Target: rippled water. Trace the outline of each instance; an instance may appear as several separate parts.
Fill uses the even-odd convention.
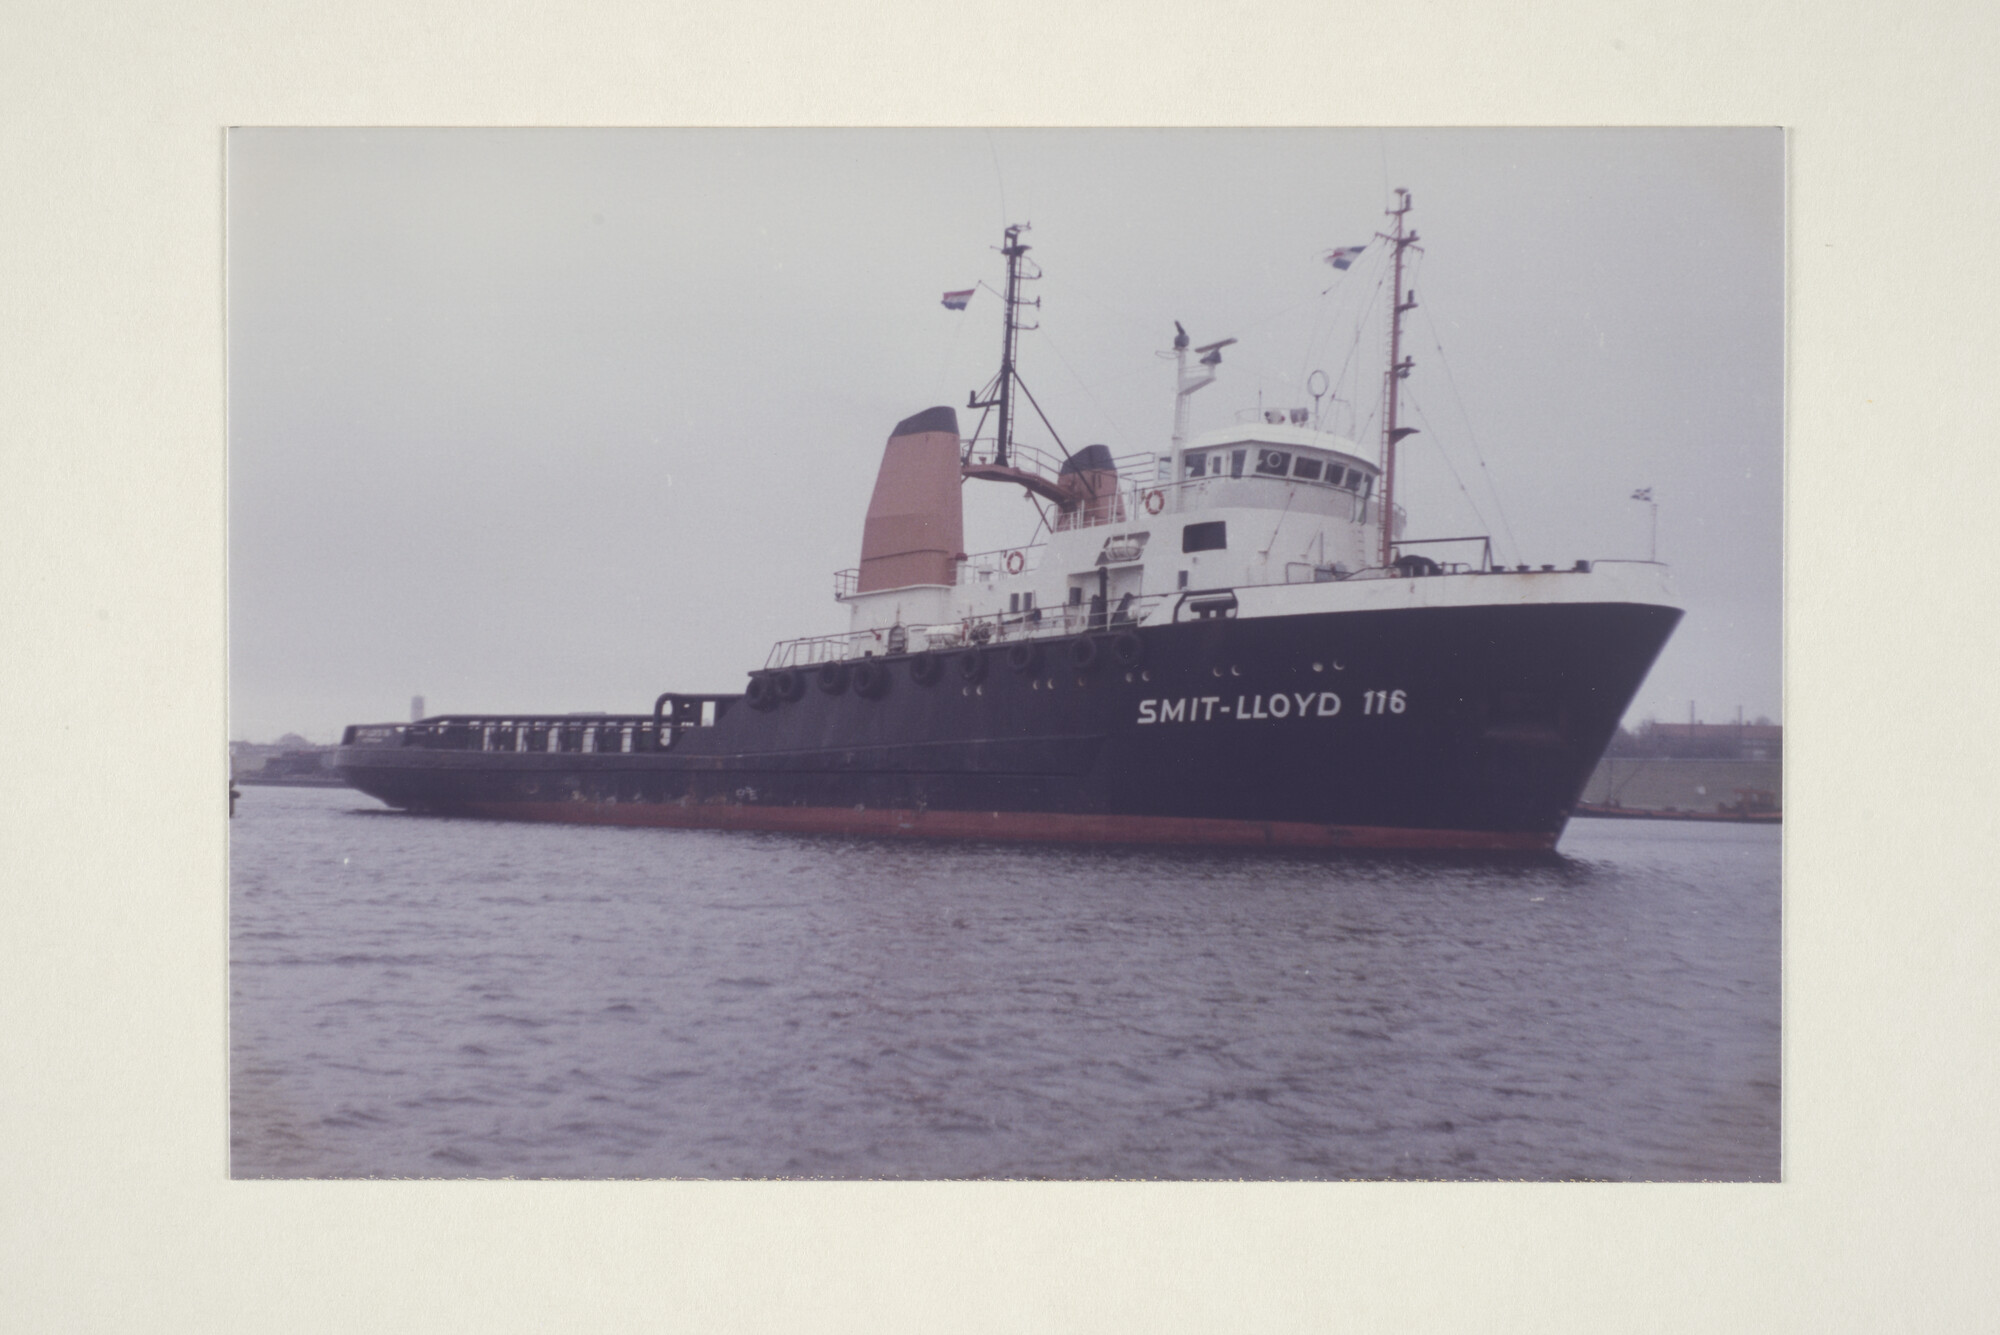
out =
[[[398,815],[349,790],[247,789],[232,825],[232,1146],[237,1177],[314,1176],[1774,1179],[1779,1173],[1779,837],[1774,829],[1577,821],[1555,859],[1514,863],[883,843],[774,835],[505,824]]]

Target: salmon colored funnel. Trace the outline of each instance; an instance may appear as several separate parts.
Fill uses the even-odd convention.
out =
[[[925,410],[897,424],[887,443],[865,520],[857,592],[861,593],[919,585],[953,585],[956,581],[956,562],[963,552],[960,445],[956,412],[946,405]]]

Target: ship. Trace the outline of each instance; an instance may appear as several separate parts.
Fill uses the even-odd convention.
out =
[[[863,526],[858,565],[833,578],[847,630],[778,642],[737,693],[661,692],[650,711],[627,714],[454,714],[346,728],[334,765],[349,784],[398,809],[460,817],[885,837],[1156,845],[1530,852],[1554,849],[1620,719],[1682,615],[1664,566],[1647,559],[1496,565],[1490,537],[1409,538],[1395,496],[1399,387],[1414,363],[1403,351],[1406,256],[1418,243],[1408,191],[1398,189],[1376,238],[1392,274],[1380,439],[1367,449],[1306,408],[1276,410],[1190,437],[1189,398],[1216,378],[1229,339],[1197,346],[1176,321],[1174,430],[1166,446],[1118,458],[1102,443],[1067,450],[1016,368],[1026,285],[1041,275],[1020,224],[1007,227],[1000,369],[966,404],[971,430],[951,405],[916,411],[889,431]],[[976,483],[1022,488],[1041,515],[1032,538],[1012,548],[966,553],[962,488]],[[1015,440],[1023,397],[1056,446]]]

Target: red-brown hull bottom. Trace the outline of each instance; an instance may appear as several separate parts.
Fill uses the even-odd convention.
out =
[[[1021,842],[1194,845],[1244,847],[1541,852],[1553,849],[1559,835],[1543,833],[1324,825],[1307,823],[1122,815],[755,806],[726,804],[551,802],[455,803],[451,813],[502,819],[631,826],[745,830],[929,839],[980,839]]]

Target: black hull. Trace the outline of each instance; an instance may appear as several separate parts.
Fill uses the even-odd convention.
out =
[[[1555,603],[1350,612],[1206,621],[1141,629],[1142,663],[1128,670],[1102,651],[1088,668],[1072,666],[1070,639],[1047,641],[1037,671],[1013,672],[1000,652],[988,649],[984,679],[968,682],[951,654],[931,685],[912,677],[912,658],[888,659],[888,687],[878,699],[814,688],[764,711],[734,702],[710,726],[681,730],[669,747],[615,754],[465,749],[400,740],[341,747],[336,766],[350,784],[396,807],[450,814],[609,823],[1109,842],[1552,848],[1635,691],[1682,614],[1671,606]]]

